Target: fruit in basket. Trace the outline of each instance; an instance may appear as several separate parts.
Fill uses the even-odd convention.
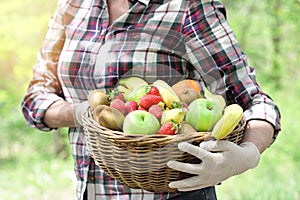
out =
[[[125,97],[132,91],[123,85],[118,85],[117,87],[118,91],[120,91]]]
[[[173,85],[172,88],[181,101],[186,103],[189,104],[194,100],[198,98],[202,98],[203,97],[201,94],[201,88],[199,84],[195,81],[190,79],[185,79],[187,80],[182,80]]]
[[[94,110],[94,117],[95,119],[100,125],[112,130],[122,130],[123,123],[125,118],[123,114],[118,110],[114,108],[112,108],[106,105],[98,105]]]
[[[95,120],[98,121],[98,119],[97,119],[100,114],[107,106],[105,105],[100,105],[96,106],[93,110],[93,115]]]
[[[161,106],[157,104],[153,105],[148,109],[148,111],[149,113],[153,115],[160,121],[160,120],[162,116],[162,111],[163,113]]]
[[[187,88],[190,88],[194,90],[200,95],[201,93],[201,88],[199,84],[194,80],[190,79],[184,79],[186,80],[182,80],[174,84],[172,87],[175,92],[179,97],[180,95],[180,94],[184,92]]]
[[[128,101],[130,102],[126,102],[125,104],[127,112],[127,114],[133,111],[138,109],[138,105],[137,102],[133,101]]]
[[[199,98],[200,98],[200,96],[194,89],[190,88],[186,88],[179,96],[180,101],[183,102],[187,103],[188,105],[195,100]]]
[[[154,81],[152,85],[156,86],[159,85],[167,87],[167,88],[171,86],[166,82],[163,80],[159,79],[155,81]]]
[[[133,76],[129,77],[123,78],[119,80],[119,85],[121,85],[126,88],[132,91],[136,88],[142,85],[148,85],[148,83],[143,79],[139,77],[135,76]]]
[[[218,140],[225,138],[225,137],[231,133],[238,124],[242,118],[243,115],[243,111],[242,107],[237,104],[232,104],[227,106],[226,106],[224,110],[223,115],[217,122],[212,130],[212,136]]]
[[[222,117],[222,111],[223,109],[217,104],[209,99],[200,98],[195,100],[189,105],[188,110],[186,114],[186,119],[185,117],[186,122],[190,124],[198,131],[211,131],[214,126],[218,120]]]
[[[126,101],[134,101],[139,102],[140,98],[145,95],[147,94],[147,86],[149,85],[141,85],[139,86],[134,89],[129,93],[128,94],[126,97]]]
[[[217,104],[223,109],[224,109],[226,105],[225,98],[224,100],[223,96],[214,94],[210,92],[207,88],[204,88],[204,93],[206,98],[209,99]]]
[[[162,97],[157,95],[149,94],[147,94],[141,97],[139,102],[142,107],[147,109],[151,107],[153,105],[157,104],[162,101]]]
[[[196,131],[193,127],[193,126],[185,122],[183,122],[180,127],[178,134],[186,134],[194,132],[196,132]]]
[[[123,93],[118,90],[120,89],[116,88],[114,89],[109,91],[108,96],[109,94],[109,100],[111,101],[115,99],[119,99],[123,101],[125,101],[125,97]]]
[[[118,98],[114,99],[113,99],[110,104],[110,107],[113,108],[117,109],[118,110],[125,116],[127,113],[127,109],[126,105],[124,101]]]
[[[175,135],[178,131],[179,127],[178,126],[175,122],[170,121],[168,122],[164,122],[158,131],[157,134],[164,135]]]
[[[182,123],[183,120],[185,116],[185,112],[183,108],[173,108],[175,109],[165,110],[162,112],[161,123],[162,124],[166,123],[164,122],[169,122],[173,121],[178,124]]]
[[[155,116],[150,113],[146,111],[140,110],[135,110],[126,115],[123,125],[123,132],[129,134],[145,134],[147,135],[152,134],[156,134],[160,127],[160,124],[158,120]]]
[[[108,95],[100,90],[93,90],[93,91],[89,93],[88,98],[88,102],[91,107],[94,108],[99,105],[108,105],[109,103],[109,95]]]
[[[153,82],[153,86],[157,87],[164,103],[165,103],[167,107],[171,108],[172,104],[175,102],[180,102],[179,98],[173,90],[165,81],[161,80],[157,80]]]
[[[151,84],[147,87],[147,94],[155,95],[160,96],[160,94],[159,89],[155,86]]]

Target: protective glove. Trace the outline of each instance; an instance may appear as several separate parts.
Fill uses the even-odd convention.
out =
[[[178,147],[181,151],[186,152],[202,160],[201,164],[195,164],[183,163],[175,161],[169,161],[167,164],[170,168],[192,174],[197,175],[192,177],[178,181],[174,181],[169,184],[169,187],[176,188],[180,191],[189,191],[203,188],[215,185],[227,179],[232,176],[243,173],[249,169],[256,167],[258,165],[260,158],[260,152],[254,144],[250,142],[245,142],[239,145],[236,144],[229,141],[205,141],[199,144],[201,146],[197,146],[187,143],[188,142],[179,143]]]
[[[86,111],[89,106],[89,105],[88,101],[85,101],[81,103],[77,103],[73,104],[74,116],[74,121],[75,127],[78,127],[83,125],[82,116],[85,111]]]

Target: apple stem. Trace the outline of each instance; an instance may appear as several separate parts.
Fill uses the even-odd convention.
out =
[[[212,110],[213,108],[212,104],[211,106],[208,107],[208,110]]]

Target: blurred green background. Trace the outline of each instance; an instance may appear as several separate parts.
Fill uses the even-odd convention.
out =
[[[20,104],[32,74],[32,68],[36,61],[36,54],[41,46],[47,28],[47,24],[56,6],[56,1],[38,0],[1,0],[0,5],[0,72],[2,76],[0,82],[0,135],[0,199],[11,200],[32,199],[30,200],[75,199],[75,184],[73,170],[73,163],[70,153],[66,131],[64,129],[54,132],[42,132],[28,127],[20,111]],[[258,167],[239,176],[233,177],[216,187],[219,199],[254,200],[279,199],[287,200],[300,199],[300,177],[299,168],[300,158],[299,147],[300,137],[298,133],[300,114],[298,110],[300,106],[299,98],[300,90],[299,69],[300,55],[300,39],[299,35],[300,27],[300,0],[285,1],[281,0],[270,0],[266,1],[252,0],[240,0],[234,1],[224,0],[227,10],[228,20],[236,35],[245,53],[247,53],[251,64],[257,71],[257,78],[263,89],[268,92],[281,109],[282,115],[282,130],[277,140],[262,156],[261,161]]]

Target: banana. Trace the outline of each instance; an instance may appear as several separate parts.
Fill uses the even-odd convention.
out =
[[[173,121],[178,124],[181,124],[184,118],[185,114],[184,110],[181,108],[177,108],[169,110],[164,110],[162,114],[161,120],[161,124],[165,123],[163,122],[168,122]]]
[[[237,104],[232,104],[225,107],[223,115],[218,121],[215,125],[212,131],[212,135],[215,139],[219,140],[224,138],[231,133],[238,124],[242,118],[243,114],[243,110],[242,107]]]
[[[180,102],[179,98],[173,90],[167,83],[162,80],[158,80],[154,82],[153,81],[153,85],[157,87],[163,100],[163,101],[167,106],[167,107],[171,108],[173,103],[176,102]]]

